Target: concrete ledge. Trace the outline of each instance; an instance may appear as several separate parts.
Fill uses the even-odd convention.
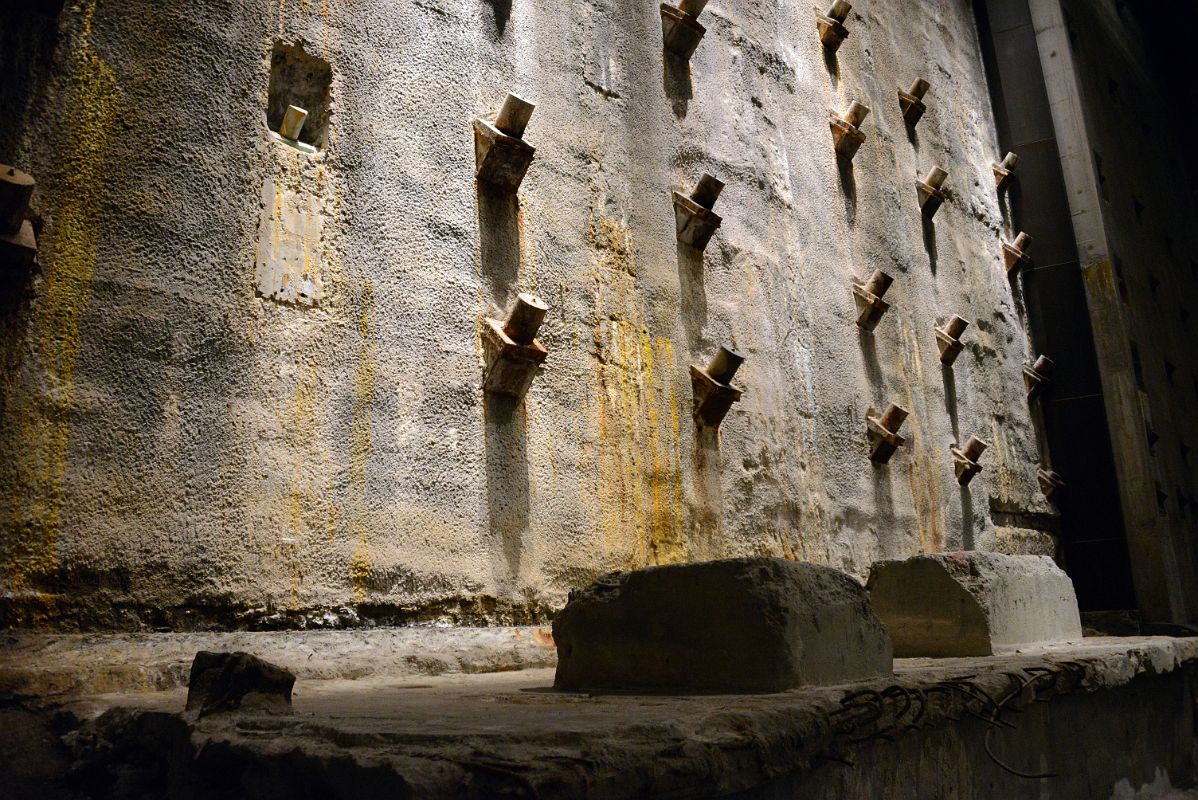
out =
[[[553,630],[559,658],[555,687],[572,690],[623,690],[759,692],[783,691],[805,685],[827,685],[891,674],[891,645],[861,586],[849,576],[827,567],[769,558],[746,558],[693,564],[673,565],[605,576],[587,589],[571,593],[570,601],[554,622]]]
[[[159,780],[186,780],[201,797],[225,797],[231,785],[247,797],[340,796],[351,786],[359,797],[801,797],[822,800],[851,797],[957,797],[963,800],[1033,800],[1044,797],[1111,797],[1116,783],[1138,788],[1166,774],[1174,786],[1190,786],[1194,779],[1193,670],[1198,663],[1198,639],[1091,639],[1021,654],[978,658],[897,660],[895,676],[848,685],[763,695],[651,697],[622,694],[584,695],[551,691],[549,670],[425,679],[418,681],[299,681],[293,718],[247,714],[190,721],[183,716],[184,691],[102,698],[106,712],[78,734],[75,756],[88,774],[122,774],[152,797]],[[987,756],[986,747],[1015,769],[1056,773],[1052,779],[1032,780],[1012,775]]]
[[[874,611],[888,627],[897,657],[938,657],[983,656],[1010,649],[1046,643],[1081,640],[1082,632],[1076,597],[1071,580],[1049,557],[1030,555],[1010,555],[973,551],[919,556],[899,561],[881,561],[873,564],[867,586]]]
[[[135,691],[162,691],[186,685],[194,657],[198,651],[243,651],[283,667],[302,680],[394,678],[461,673],[484,673],[553,666],[557,659],[549,629],[534,627],[460,628],[419,627],[341,631],[117,634],[42,634],[31,632],[9,632],[0,642],[0,697],[43,698]]]

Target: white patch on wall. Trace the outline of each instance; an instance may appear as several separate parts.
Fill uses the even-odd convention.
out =
[[[267,178],[262,193],[262,207],[256,263],[256,291],[259,296],[279,302],[304,306],[317,306],[321,295],[321,260],[323,217],[320,199],[314,194],[292,191],[279,186],[273,178]]]

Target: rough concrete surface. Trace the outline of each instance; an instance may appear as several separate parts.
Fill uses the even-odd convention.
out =
[[[998,154],[970,2],[862,1],[847,19],[852,35],[826,60],[810,3],[711,2],[701,18],[708,31],[689,65],[663,58],[658,4],[618,0],[451,3],[446,0],[218,0],[203,7],[180,0],[73,0],[56,16],[21,10],[7,25],[0,158],[38,177],[33,209],[44,223],[36,272],[11,284],[0,327],[0,580],[5,623],[187,628],[215,624],[293,624],[348,605],[370,620],[541,621],[574,589],[615,568],[764,554],[829,564],[862,578],[875,559],[996,543],[995,508],[1024,527],[1052,513],[1037,485],[1038,447],[1019,375],[1029,349],[1000,260],[1003,217],[990,168]],[[534,291],[552,307],[540,336],[550,355],[523,405],[482,396],[480,326],[520,291]],[[332,76],[324,148],[312,158],[268,136],[267,111],[276,42],[328,61]],[[525,136],[537,154],[517,197],[475,188],[471,120],[494,111],[510,90],[538,104]],[[688,366],[705,364],[719,344],[743,352],[745,396],[714,434],[693,427]],[[687,191],[704,171],[723,179],[722,226],[702,256],[677,245],[670,191]],[[911,411],[906,444],[886,467],[869,463],[865,416],[894,402]],[[851,284],[880,268],[893,275],[892,308],[871,336],[855,327]],[[870,105],[866,141],[850,166],[837,164],[827,117],[855,99]],[[994,445],[968,490],[955,484],[949,446],[975,433]],[[949,171],[948,199],[932,223],[921,221],[915,182],[935,164]],[[974,321],[954,369],[941,369],[934,330],[955,313]],[[917,133],[904,126],[895,92],[922,75],[932,84]]]
[[[554,619],[553,635],[559,657],[554,687],[566,690],[619,690],[640,689],[671,691],[777,692],[809,685],[839,684],[891,674],[892,648],[885,628],[871,609],[865,590],[853,578],[830,568],[775,559],[754,558],[666,566],[604,576],[589,587],[571,593],[568,604]]]
[[[200,651],[245,651],[295,673],[300,680],[394,679],[455,673],[478,673],[555,666],[557,654],[548,628],[408,628],[349,631],[155,634],[45,634],[9,631],[0,643],[0,698],[47,698],[135,691],[160,691],[186,686],[195,654]]]
[[[1198,639],[1094,639],[1001,657],[898,661],[895,676],[886,679],[766,695],[645,696],[554,692],[550,670],[404,681],[299,681],[293,717],[242,714],[187,722],[181,715],[183,692],[107,696],[83,701],[74,710],[94,720],[69,737],[77,760],[75,775],[99,797],[121,797],[159,790],[169,781],[186,780],[195,797],[491,797],[506,794],[529,797],[615,797],[982,798],[1149,798],[1196,785],[1193,666],[1198,662]],[[1053,777],[1019,778],[997,763],[1013,769]]]
[[[872,566],[867,586],[873,610],[886,625],[898,657],[988,656],[1000,650],[1081,639],[1083,634],[1076,596],[1070,578],[1047,556],[1007,555],[974,551],[917,556],[904,560],[882,561]]]

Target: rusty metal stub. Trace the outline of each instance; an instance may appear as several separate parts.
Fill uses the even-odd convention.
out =
[[[867,331],[873,331],[883,316],[889,309],[891,305],[880,297],[868,291],[863,284],[853,283],[853,292],[858,312],[857,325]]]
[[[1013,172],[1001,166],[999,163],[995,162],[992,166],[997,188],[1000,192],[1004,190],[1008,187],[1013,176]]]
[[[913,127],[917,125],[922,118],[926,111],[926,105],[922,100],[903,90],[899,90],[898,93],[900,109],[906,124]]]
[[[879,417],[870,414],[867,418],[867,438],[871,447],[870,456],[871,461],[880,464],[887,464],[898,448],[906,443],[906,438],[893,431],[888,430],[883,426]]]
[[[984,469],[977,460],[972,459],[962,450],[954,446],[950,450],[955,466],[955,471],[957,482],[962,486],[968,486],[976,475]]]
[[[484,390],[490,393],[518,398],[524,398],[540,366],[547,359],[548,351],[536,340],[527,345],[519,344],[504,331],[505,322],[486,317],[482,331],[485,354]]]
[[[1036,399],[1043,391],[1045,387],[1050,380],[1050,376],[1039,371],[1030,365],[1024,365],[1023,372],[1026,392],[1029,400]]]
[[[660,7],[663,35],[663,43],[666,50],[672,54],[684,60],[688,60],[692,57],[706,32],[706,28],[691,15],[664,2]]]
[[[1030,262],[1031,258],[1025,251],[1011,244],[1003,242],[1002,247],[1006,269],[1009,274],[1018,270]]]
[[[722,222],[722,217],[711,210],[702,206],[691,198],[678,192],[673,192],[673,203],[675,212],[677,237],[679,241],[701,251],[705,249],[710,240]]]
[[[714,428],[719,426],[733,404],[739,401],[743,394],[743,390],[730,384],[723,384],[713,378],[705,369],[692,365],[690,370],[694,400],[694,416],[700,424]]]
[[[964,345],[959,339],[952,338],[946,331],[938,328],[935,332],[940,353],[940,359],[941,363],[947,366],[952,366],[963,349]]]
[[[535,148],[522,139],[506,135],[487,120],[475,119],[473,123],[476,161],[476,179],[513,193],[517,191],[535,155]]]
[[[919,197],[920,208],[924,216],[930,219],[934,217],[946,198],[945,194],[942,190],[932,186],[924,181],[917,181],[917,189]]]
[[[817,26],[821,43],[831,54],[835,54],[843,42],[849,35],[849,31],[842,22],[823,14],[817,14]]]
[[[1039,469],[1038,474],[1038,480],[1042,491],[1046,498],[1051,500],[1055,495],[1067,488],[1067,484],[1059,473],[1052,470]]]
[[[830,113],[829,120],[836,152],[847,159],[852,160],[866,139],[866,135],[857,127],[852,125],[834,113]]]

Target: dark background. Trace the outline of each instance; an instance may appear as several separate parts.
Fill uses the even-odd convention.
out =
[[[1175,135],[1196,143],[1196,130],[1198,126],[1198,0],[1125,0],[1115,3],[1121,14],[1128,13],[1137,21],[1145,37],[1145,47],[1163,94],[1172,100],[1172,110],[1162,109],[1162,122],[1171,122],[1166,118],[1172,113],[1172,129]],[[1198,205],[1198,148],[1192,146],[1180,148],[1187,157],[1187,179],[1193,199]]]

